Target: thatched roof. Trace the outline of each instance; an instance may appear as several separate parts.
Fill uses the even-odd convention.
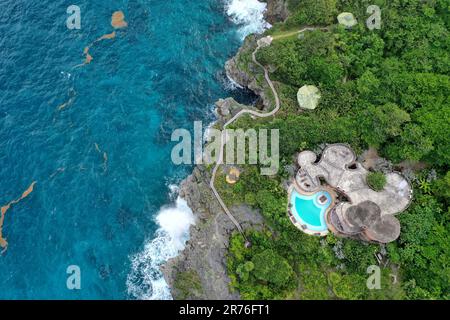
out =
[[[345,218],[354,231],[358,231],[364,233],[364,236],[370,240],[385,243],[393,241],[400,235],[400,225],[398,221],[394,216],[390,215],[381,216],[381,210],[379,206],[373,202],[369,201],[364,201],[358,205],[350,207],[345,213]]]

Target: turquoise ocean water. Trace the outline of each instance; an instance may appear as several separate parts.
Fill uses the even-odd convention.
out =
[[[0,5],[0,205],[4,205],[21,195],[33,181],[37,182],[32,193],[6,213],[2,235],[9,241],[9,247],[0,257],[0,299],[118,299],[171,298],[157,268],[158,264],[181,249],[186,238],[187,225],[193,222],[192,217],[182,200],[176,198],[176,186],[193,168],[173,166],[170,160],[172,130],[179,128],[193,129],[193,122],[199,120],[209,123],[214,119],[213,103],[220,98],[233,96],[242,102],[248,102],[253,98],[244,92],[232,89],[223,71],[224,64],[237,50],[245,33],[260,29],[261,6],[251,0],[245,5],[229,0],[80,0],[74,1],[52,0],[1,0]],[[117,38],[98,42],[89,50],[94,59],[89,65],[73,68],[84,61],[83,48],[97,38],[113,31],[110,23],[111,15],[116,9],[124,12],[128,27],[117,31]],[[66,26],[67,7],[73,3],[81,7],[81,30],[68,30]],[[66,286],[68,265],[78,265],[81,271],[81,290],[69,291]]]

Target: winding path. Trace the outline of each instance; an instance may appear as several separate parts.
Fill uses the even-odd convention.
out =
[[[285,32],[277,35],[273,37],[273,40],[278,40],[284,38],[285,38],[298,34],[302,33],[306,31],[313,31],[318,29],[323,30],[328,30],[328,27],[323,27],[313,26],[309,26],[311,27],[306,27],[300,30],[290,31]]]
[[[275,102],[275,108],[271,111],[267,113],[262,113],[252,110],[244,109],[239,112],[223,125],[221,140],[221,144],[219,156],[215,166],[213,169],[210,183],[210,187],[221,206],[224,211],[242,235],[247,240],[244,231],[242,227],[225,204],[215,187],[215,181],[218,169],[223,163],[224,151],[224,147],[226,143],[226,128],[246,113],[261,118],[265,118],[273,116],[280,110],[280,100],[274,85],[269,76],[269,70],[256,60],[257,51],[262,47],[263,42],[259,42],[252,54],[252,59],[254,63],[264,70],[264,76],[266,81],[274,94]],[[315,27],[306,27],[296,32],[299,34],[308,31],[312,31],[318,28]],[[281,36],[273,38],[271,40],[282,38]]]

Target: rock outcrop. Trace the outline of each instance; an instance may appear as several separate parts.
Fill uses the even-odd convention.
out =
[[[218,299],[222,300],[238,299],[239,295],[229,291],[229,280],[226,268],[226,256],[230,235],[236,230],[234,225],[224,212],[213,194],[209,184],[211,178],[210,171],[204,166],[199,165],[194,169],[192,174],[181,183],[179,195],[187,201],[188,205],[196,216],[196,225],[192,226],[190,232],[190,238],[183,252],[175,258],[168,261],[161,269],[175,299],[182,296],[185,298],[186,292],[180,293],[175,285],[177,278],[180,274],[190,274],[194,272],[198,277],[202,290],[193,289],[188,294],[187,299]],[[241,110],[255,108],[237,103],[232,97],[216,101],[216,114],[218,118],[215,125],[220,128],[230,119]],[[251,227],[258,228],[263,225],[263,219],[258,212],[246,206],[242,205],[237,207],[231,207],[233,214],[244,229]]]
[[[182,182],[180,189],[180,196],[185,199],[197,218],[197,223],[190,229],[190,238],[183,252],[175,258],[168,261],[161,269],[175,299],[181,296],[185,298],[186,292],[180,293],[175,285],[178,275],[194,272],[200,282],[201,290],[194,289],[188,293],[187,299],[239,299],[239,294],[235,292],[230,292],[229,283],[226,267],[226,256],[228,249],[230,235],[235,231],[235,226],[226,215],[215,198],[209,186],[210,178],[210,171],[204,166],[196,166],[191,175]],[[263,75],[263,70],[252,62],[251,56],[257,45],[258,36],[249,35],[245,40],[237,55],[228,61],[225,66],[227,76],[240,86],[249,89],[259,96],[264,109],[272,106],[271,97],[266,94],[268,88],[265,81],[258,82],[258,75]],[[230,208],[234,216],[243,228],[262,228],[264,221],[259,212],[243,205]],[[216,103],[216,113],[218,117],[215,126],[220,127],[243,108],[257,110],[252,106],[243,106],[231,98],[220,100]],[[267,0],[267,9],[265,16],[269,23],[283,21],[288,17],[287,0]]]
[[[218,118],[215,123],[218,127],[222,127],[223,125],[240,111],[244,109],[249,109],[256,110],[256,108],[252,106],[248,106],[241,104],[237,102],[232,98],[228,98],[224,99],[219,99],[215,104],[216,107],[215,112]]]
[[[230,235],[235,229],[234,225],[222,210],[219,204],[214,197],[208,184],[210,177],[208,170],[203,166],[197,166],[189,177],[180,186],[180,196],[184,198],[198,219],[196,225],[191,227],[189,240],[183,252],[175,258],[168,261],[161,269],[175,299],[180,296],[175,285],[177,274],[195,271],[201,283],[202,291],[194,290],[188,294],[188,299],[217,299],[224,300],[239,299],[238,293],[230,292],[229,283],[226,267],[226,255],[228,248]],[[258,212],[245,206],[231,207],[235,217],[244,228],[253,227],[257,228],[263,224],[263,219]]]
[[[264,110],[270,109],[273,104],[271,96],[266,93],[271,91],[265,81],[258,81],[258,75],[263,76],[263,70],[252,62],[252,54],[257,46],[257,38],[255,35],[251,35],[246,38],[237,55],[226,62],[225,69],[227,76],[239,85],[239,86],[247,88],[253,92],[259,97]]]
[[[265,14],[265,18],[268,23],[273,24],[277,22],[284,21],[286,20],[289,14],[288,7],[287,9],[288,4],[288,0],[267,0],[267,9]]]

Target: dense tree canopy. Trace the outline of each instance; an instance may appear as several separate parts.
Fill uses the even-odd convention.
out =
[[[391,161],[395,169],[404,171],[413,185],[414,199],[408,210],[398,216],[402,226],[400,238],[386,248],[349,239],[339,239],[332,235],[322,239],[305,235],[294,227],[287,217],[287,195],[282,185],[289,173],[282,169],[276,177],[260,177],[258,169],[250,166],[246,167],[239,183],[233,187],[222,185],[221,191],[228,204],[245,202],[260,210],[267,223],[265,230],[247,232],[253,247],[245,249],[241,235],[232,236],[228,258],[228,269],[232,285],[245,299],[286,298],[317,299],[450,299],[450,175],[448,168],[450,161],[450,67],[449,0],[289,0],[289,7],[291,14],[285,23],[276,24],[268,33],[275,36],[285,35],[258,52],[257,60],[272,68],[271,79],[275,80],[282,103],[281,111],[273,119],[255,120],[248,117],[238,120],[237,127],[275,128],[280,130],[280,147],[282,167],[291,165],[296,152],[307,149],[318,150],[326,143],[349,143],[358,154],[370,147],[376,148],[381,155]],[[322,98],[316,111],[300,112],[296,99],[298,88],[306,84],[316,85],[320,90]],[[382,289],[370,290],[366,287],[367,267],[378,264],[374,254],[386,251],[390,263],[381,269]],[[368,15],[365,9],[373,3],[382,8],[382,28],[371,31],[364,25]],[[352,12],[360,23],[348,30],[337,25],[336,15],[344,11]],[[310,25],[328,28],[305,33],[301,36],[291,32]],[[380,187],[379,178],[375,183]]]

